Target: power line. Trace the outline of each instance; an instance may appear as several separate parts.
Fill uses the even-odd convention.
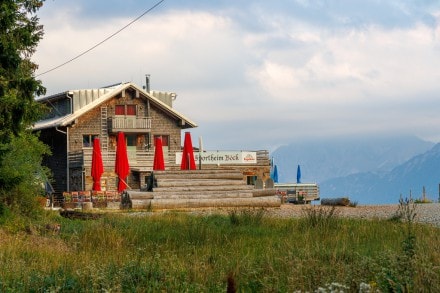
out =
[[[99,42],[90,48],[70,59],[61,64],[41,73],[36,75],[35,77],[38,77],[46,74],[66,65],[71,62],[77,59],[96,48],[105,42],[112,38],[125,29],[141,18],[145,15],[150,12],[158,6],[163,2],[166,0],[160,0],[154,5],[139,16],[109,36],[103,40]]]

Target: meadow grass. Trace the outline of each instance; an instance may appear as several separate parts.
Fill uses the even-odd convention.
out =
[[[263,210],[237,210],[225,215],[193,215],[175,212],[161,213],[149,213],[140,217],[133,214],[109,214],[97,220],[84,221],[66,219],[50,212],[26,233],[0,228],[0,292],[155,292],[159,291],[176,292],[224,292],[228,285],[241,292],[312,292],[340,286],[347,292],[357,292],[366,287],[372,292],[376,290],[402,292],[406,290],[440,292],[440,234],[438,228],[415,224],[411,227],[414,238],[414,253],[410,254],[405,242],[408,238],[406,222],[377,220],[343,219],[323,210],[308,211],[299,219],[277,219],[266,216]],[[47,221],[61,223],[61,233],[53,233],[42,228]]]

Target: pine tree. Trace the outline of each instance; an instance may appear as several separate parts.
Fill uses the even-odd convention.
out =
[[[0,7],[0,204],[3,211],[5,206],[21,211],[28,210],[25,206],[28,202],[27,197],[33,195],[36,186],[34,178],[29,178],[41,171],[41,157],[48,152],[46,147],[35,138],[35,134],[30,132],[30,128],[34,122],[38,120],[43,110],[39,103],[35,102],[35,97],[45,93],[45,89],[40,81],[33,76],[38,66],[30,59],[43,35],[43,29],[35,12],[42,6],[44,0],[0,0]],[[23,152],[23,150],[33,150],[32,154]],[[20,158],[13,157],[20,153]],[[10,168],[13,161],[14,169]],[[25,190],[27,194],[20,194]]]

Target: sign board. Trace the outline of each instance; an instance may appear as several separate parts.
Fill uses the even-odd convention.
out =
[[[198,152],[194,152],[194,156],[196,164],[199,164],[200,160],[198,159],[200,154],[201,161],[202,164],[257,164],[257,153],[249,151],[203,151],[201,154]],[[182,156],[182,152],[176,152],[176,164],[181,164]]]

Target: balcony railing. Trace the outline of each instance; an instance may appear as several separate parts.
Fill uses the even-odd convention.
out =
[[[137,150],[134,152],[128,152],[129,163],[131,168],[141,168],[152,169],[154,158],[154,150],[147,151],[143,150]],[[69,153],[69,163],[70,167],[83,167],[90,168],[92,160],[92,148],[86,148],[81,151]],[[103,163],[105,167],[110,169],[114,168],[116,151],[103,151],[102,153]],[[168,169],[180,168],[180,164],[175,162],[175,153],[168,152],[164,152],[165,167]],[[269,166],[269,154],[267,150],[257,151],[257,166]]]
[[[142,133],[146,133],[150,132],[151,128],[151,118],[147,117],[122,116],[121,117],[115,116],[109,118],[109,122],[108,124],[109,128],[109,132],[114,133],[121,131],[129,133],[131,132]]]

